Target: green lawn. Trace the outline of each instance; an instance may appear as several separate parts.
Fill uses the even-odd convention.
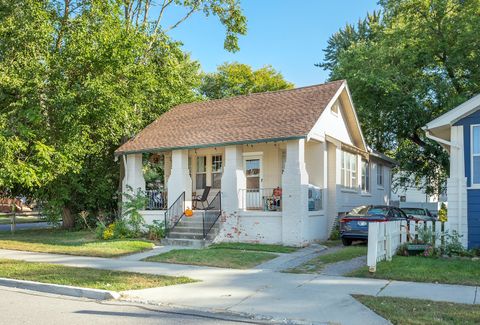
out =
[[[401,256],[394,256],[391,262],[384,261],[377,264],[377,269],[375,274],[370,274],[367,267],[355,271],[349,274],[349,276],[409,281],[424,282],[435,282],[451,284],[474,285],[480,285],[480,261],[476,261],[460,259],[427,258],[419,256],[411,256],[407,257]]]
[[[321,271],[325,266],[329,264],[352,259],[358,257],[363,256],[367,254],[367,246],[350,246],[348,247],[344,247],[337,251],[318,256],[299,266],[285,271],[291,273],[317,273]]]
[[[480,324],[480,305],[475,305],[459,304],[443,302],[435,302],[426,300],[386,297],[382,297],[362,296],[356,295],[355,298],[381,316],[395,324],[404,325],[439,325],[448,324],[469,325]]]
[[[265,252],[259,252],[235,249],[230,249],[220,248],[215,248],[173,250],[169,252],[147,258],[146,261],[155,262],[161,262],[179,264],[195,265],[210,266],[226,268],[246,269],[251,268],[261,263],[277,257],[276,254]]]
[[[113,240],[109,241],[99,240],[95,237],[95,234],[89,231],[73,231],[42,229],[37,230],[17,230],[14,235],[9,232],[0,232],[0,249],[7,249],[28,251],[63,254],[104,257],[113,257],[140,252],[153,248],[153,243],[142,240]]]
[[[234,249],[238,250],[257,251],[262,252],[283,253],[290,253],[294,252],[299,249],[296,247],[278,245],[266,244],[241,243],[240,243],[221,243],[217,244],[214,244],[208,247],[211,249]]]
[[[0,277],[49,283],[82,287],[118,291],[133,290],[195,282],[191,279],[186,277],[179,277],[152,275],[128,272],[114,271],[86,268],[69,267],[67,266],[43,263],[36,263],[5,259],[0,259]]]

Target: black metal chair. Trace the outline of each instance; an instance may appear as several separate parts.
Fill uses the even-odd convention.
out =
[[[211,188],[210,186],[206,186],[201,196],[196,196],[192,198],[193,203],[192,204],[194,209],[197,209],[197,204],[200,203],[202,204],[202,208],[205,209],[208,207],[208,197]],[[206,204],[207,206],[205,206],[205,202]]]

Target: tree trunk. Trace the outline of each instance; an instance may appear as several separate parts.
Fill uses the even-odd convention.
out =
[[[72,229],[74,226],[74,218],[71,212],[70,208],[64,206],[62,214],[63,226],[64,229]]]

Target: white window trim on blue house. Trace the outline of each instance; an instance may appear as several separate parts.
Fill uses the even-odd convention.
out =
[[[470,125],[470,140],[471,138],[470,145],[471,145],[470,152],[470,156],[471,162],[470,160],[471,170],[471,187],[469,188],[480,188],[480,182],[474,182],[475,178],[476,178],[475,175],[480,174],[480,168],[479,170],[475,170],[474,159],[474,157],[480,157],[480,142],[480,138],[475,139],[474,135],[474,131],[475,127],[480,129],[480,124]],[[476,147],[475,144],[475,140],[479,141],[478,142],[477,147],[479,150],[476,154],[474,148]]]

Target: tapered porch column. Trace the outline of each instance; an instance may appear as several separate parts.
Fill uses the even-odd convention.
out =
[[[142,154],[130,154],[122,156],[125,169],[125,174],[124,178],[122,182],[122,192],[125,193],[133,191],[135,194],[139,191],[145,191],[145,181],[143,171]],[[122,194],[122,201],[126,199]]]
[[[240,190],[246,188],[246,179],[243,170],[243,160],[242,156],[243,150],[241,146],[227,146],[225,149],[225,164],[221,181],[222,203],[222,210],[228,215],[232,214],[239,209],[239,202]]]
[[[305,139],[291,140],[287,142],[285,168],[282,177],[283,194],[282,199],[282,240],[284,244],[298,246],[307,243],[308,219],[308,175],[305,165]]]
[[[192,181],[189,173],[188,158],[188,150],[172,150],[172,166],[171,173],[168,179],[168,197],[167,201],[169,206],[174,203],[181,194],[181,193],[185,191],[185,207],[192,208]]]

